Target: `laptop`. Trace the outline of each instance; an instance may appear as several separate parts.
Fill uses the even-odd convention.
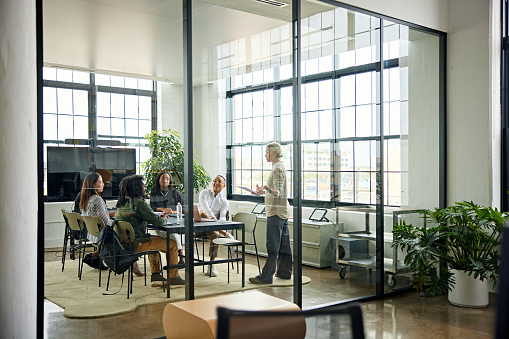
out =
[[[197,222],[204,222],[213,221],[217,221],[217,219],[203,218],[200,215],[200,211],[199,213],[198,208],[197,206],[193,204],[194,209],[193,213],[194,221]]]

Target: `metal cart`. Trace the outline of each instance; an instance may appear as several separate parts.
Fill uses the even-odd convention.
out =
[[[376,240],[376,234],[369,231],[369,221],[370,213],[374,213],[377,211],[373,208],[367,207],[336,207],[336,224],[339,225],[339,211],[365,212],[365,226],[364,230],[360,231],[345,232],[342,230],[337,230],[336,246],[338,246],[338,250],[336,250],[336,261],[339,265],[339,275],[341,279],[345,278],[347,266],[355,266],[367,268],[368,270],[376,269],[376,256],[370,255],[368,242]],[[392,258],[383,258],[383,264],[384,270],[387,275],[386,285],[392,289],[396,284],[395,274],[400,273],[406,273],[410,271],[408,267],[398,260],[397,252],[397,248],[393,246],[392,253]],[[366,241],[366,253],[356,254],[346,257],[344,251],[342,254],[339,249],[340,239],[351,238]],[[422,210],[416,209],[391,209],[393,220],[393,225],[398,223],[399,216],[403,214],[418,213]],[[390,232],[384,232],[384,243],[392,243],[394,235]]]

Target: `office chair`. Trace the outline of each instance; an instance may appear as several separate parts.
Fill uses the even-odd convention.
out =
[[[218,320],[217,325],[217,339],[249,339],[253,338],[276,339],[293,339],[309,337],[314,338],[341,338],[364,339],[364,330],[362,312],[359,304],[355,303],[349,305],[332,308],[303,311],[251,311],[233,310],[223,307],[217,307]]]
[[[134,230],[132,226],[129,222],[123,221],[116,221],[114,225],[114,230],[122,244],[129,244],[129,248],[132,248],[132,244],[135,239],[135,234]],[[148,250],[134,253],[135,256],[139,257],[143,256],[144,260],[145,280],[145,286],[147,285],[146,264],[146,255],[153,254],[158,254],[160,261],[161,274],[163,275],[163,271],[162,260],[159,250]],[[133,278],[133,265],[132,262],[128,272],[128,286],[127,299],[129,299],[129,294],[132,294]],[[111,272],[111,269],[109,272],[108,279],[107,290],[108,290]],[[165,287],[163,282],[163,292],[165,291]],[[168,283],[169,285],[169,278]]]
[[[255,251],[259,270],[259,274],[261,274],[259,259],[256,242],[255,233],[257,221],[257,215],[252,213],[239,212],[231,219],[234,221],[243,223],[245,228],[245,234],[252,234],[253,242],[244,241],[245,245],[250,245],[255,247]],[[228,248],[228,259],[234,258],[231,251],[232,246],[237,248],[237,258],[238,256],[238,246],[242,246],[242,241],[234,239],[221,238],[217,238],[212,240],[212,245],[225,246]],[[229,264],[228,266],[228,284],[229,282]],[[237,261],[237,274],[239,270]],[[233,267],[233,261],[232,263],[232,269]]]

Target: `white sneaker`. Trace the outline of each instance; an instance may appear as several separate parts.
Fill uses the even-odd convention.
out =
[[[228,232],[226,232],[226,238],[234,240],[235,238]]]
[[[218,273],[218,272],[214,265],[209,265],[208,268],[206,275],[210,276],[211,277],[217,277]]]

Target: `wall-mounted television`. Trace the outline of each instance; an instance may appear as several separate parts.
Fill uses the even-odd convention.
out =
[[[102,177],[105,184],[102,196],[106,199],[117,199],[119,182],[125,177],[136,173],[136,149],[73,147],[47,147],[47,201],[57,202],[58,201],[73,201],[81,188],[76,186],[76,181],[83,180],[87,173],[93,171],[98,172]]]

